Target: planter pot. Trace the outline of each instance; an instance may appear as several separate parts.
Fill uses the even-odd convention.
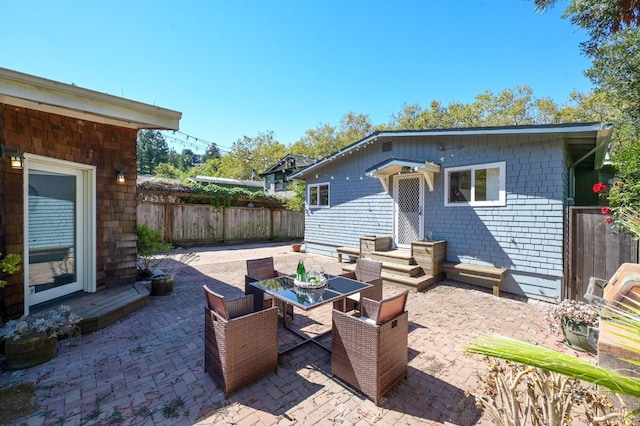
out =
[[[300,252],[302,244],[297,244],[296,242],[295,244],[291,244],[291,247],[294,252]]]
[[[3,367],[8,370],[12,370],[23,369],[43,363],[53,358],[57,352],[57,337],[31,336],[15,340],[5,340],[5,359]]]
[[[587,352],[596,354],[597,342],[592,345],[589,338],[590,332],[590,327],[585,323],[577,323],[571,320],[567,317],[563,317],[562,322],[562,329],[565,339],[564,341],[566,345],[575,350]],[[591,339],[593,342],[593,330],[591,333],[592,337]]]
[[[174,278],[170,277],[151,277],[151,289],[150,296],[163,296],[171,294],[173,291]]]

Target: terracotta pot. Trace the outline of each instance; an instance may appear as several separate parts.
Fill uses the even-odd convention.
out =
[[[36,335],[14,340],[5,340],[5,354],[4,369],[11,370],[23,369],[43,363],[53,358],[57,352],[57,337],[47,337],[43,335]]]
[[[170,277],[151,277],[151,289],[150,296],[163,296],[171,294],[173,291],[174,278]]]
[[[291,244],[291,247],[294,252],[299,252],[301,249],[302,244],[294,243],[296,244]]]

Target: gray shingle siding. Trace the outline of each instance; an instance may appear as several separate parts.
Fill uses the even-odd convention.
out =
[[[359,247],[359,237],[366,235],[393,235],[393,182],[390,183],[390,194],[385,193],[378,179],[365,176],[366,169],[389,158],[417,159],[434,162],[441,165],[442,171],[436,174],[434,190],[430,192],[425,184],[424,221],[426,236],[431,235],[434,240],[447,240],[447,260],[509,268],[509,272],[504,288],[508,292],[549,300],[560,293],[563,275],[563,261],[565,218],[565,202],[567,194],[567,171],[564,147],[558,139],[545,139],[539,135],[490,136],[480,135],[465,137],[458,136],[426,138],[410,137],[393,139],[393,150],[382,153],[380,140],[357,151],[334,160],[318,171],[318,176],[307,176],[307,184],[330,182],[330,208],[307,210],[305,229],[306,249],[311,252],[335,256],[335,246]],[[445,168],[505,161],[506,165],[506,207],[444,207],[444,174]],[[437,149],[437,143],[443,143],[447,150],[442,152]]]

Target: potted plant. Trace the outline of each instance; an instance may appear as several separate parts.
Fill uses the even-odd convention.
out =
[[[168,251],[172,248],[170,243],[164,242],[163,236],[161,231],[154,230],[145,225],[137,225],[138,269],[138,276],[142,279],[150,279],[151,283],[151,290],[150,294],[153,296],[161,296],[173,293],[173,285],[175,274],[190,262],[198,257],[196,253],[190,252],[179,247],[172,253]]]
[[[171,253],[161,257],[160,261],[153,273],[151,277],[151,295],[156,296],[161,296],[171,294],[173,290],[174,279],[178,272],[192,261],[198,258],[197,254],[191,251],[187,251],[180,246]]]
[[[597,337],[599,317],[591,305],[580,301],[566,299],[561,302],[551,307],[547,313],[546,318],[549,323],[549,328],[551,332],[556,332],[561,329],[565,338],[565,344],[573,349],[595,353],[597,348]]]
[[[2,253],[0,253],[0,312],[0,321],[1,321],[5,308],[5,288],[7,281],[3,279],[6,274],[13,274],[19,271],[21,267],[22,257],[18,254],[6,254],[2,259]]]
[[[25,368],[43,363],[54,357],[57,352],[57,340],[59,336],[67,336],[72,335],[79,330],[78,324],[81,319],[78,315],[72,312],[69,306],[61,305],[57,308],[22,317],[17,320],[9,320],[0,330],[0,337],[5,343],[5,355],[4,368],[12,370]]]

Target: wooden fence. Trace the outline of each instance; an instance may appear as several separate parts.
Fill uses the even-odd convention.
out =
[[[178,244],[204,244],[235,243],[258,240],[302,240],[304,236],[304,213],[281,209],[238,207],[219,207],[203,204],[185,204],[138,202],[137,209],[137,218],[138,224],[144,224],[154,229],[163,230],[166,240]]]
[[[627,262],[638,263],[638,242],[627,234],[615,232],[609,224],[604,222],[604,218],[599,207],[570,207],[569,212],[569,241],[567,265],[567,286],[565,286],[565,298],[577,300],[582,300],[591,276],[608,280],[622,263]]]

